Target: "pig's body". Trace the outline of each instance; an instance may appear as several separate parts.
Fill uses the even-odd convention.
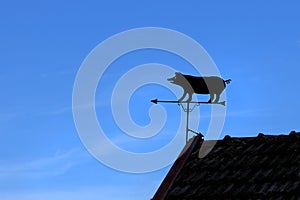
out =
[[[214,102],[215,103],[219,102],[220,96],[220,95],[225,88],[226,88],[226,84],[230,83],[231,79],[225,80],[222,79],[222,78],[215,76],[199,77],[187,75],[184,75],[180,73],[176,72],[174,77],[169,79],[168,79],[171,83],[176,84],[181,86],[184,90],[183,96],[178,100],[181,101],[186,97],[187,93],[189,96],[187,100],[188,102],[191,101],[193,93],[200,94],[210,94],[210,98],[209,102],[212,102],[214,98],[214,95],[216,95]]]

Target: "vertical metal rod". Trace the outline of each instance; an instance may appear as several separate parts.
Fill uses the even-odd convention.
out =
[[[190,106],[189,108],[190,103],[188,101],[187,106],[187,111],[186,126],[186,144],[188,142],[188,138],[189,124],[189,118]]]

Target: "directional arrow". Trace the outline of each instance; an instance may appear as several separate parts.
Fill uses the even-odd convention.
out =
[[[181,102],[177,101],[163,100],[162,100],[155,99],[151,100],[151,102],[157,104],[158,102],[163,103],[179,103]]]
[[[188,101],[182,101],[166,100],[162,100],[154,99],[150,101],[155,104],[160,103],[188,103],[203,104],[219,104],[225,106],[225,101],[219,102],[212,102],[194,101],[186,102]]]

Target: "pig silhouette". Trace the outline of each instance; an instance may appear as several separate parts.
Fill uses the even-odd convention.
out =
[[[174,84],[181,86],[184,90],[184,92],[182,96],[178,101],[180,102],[185,98],[187,94],[189,95],[187,101],[188,102],[192,101],[192,96],[194,93],[199,94],[210,94],[210,98],[208,102],[211,103],[218,103],[220,98],[220,95],[225,88],[226,88],[226,84],[230,84],[231,80],[232,79],[224,80],[221,78],[216,76],[198,77],[189,75],[185,75],[178,72],[175,72],[175,76],[171,78],[167,79],[169,81]]]

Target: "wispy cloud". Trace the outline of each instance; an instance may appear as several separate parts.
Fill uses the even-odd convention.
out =
[[[2,179],[16,177],[20,176],[28,178],[41,178],[51,176],[55,176],[63,174],[76,165],[77,165],[84,161],[85,154],[77,150],[72,150],[62,153],[58,153],[52,156],[50,156],[22,162],[13,162],[9,163],[5,162],[0,162],[0,178]]]
[[[18,112],[14,112],[6,113],[4,112],[0,113],[0,121],[4,121],[15,120],[19,118],[27,118],[30,116],[34,117],[47,116],[55,116],[64,114],[72,111],[72,107],[70,106],[64,106],[66,107],[62,107],[50,110],[43,110],[33,111],[29,112],[29,111]]]
[[[73,76],[71,77],[75,76],[75,72],[74,71],[70,71],[63,70],[59,71],[56,71],[51,73],[49,72],[43,72],[39,74],[40,78],[46,79],[49,78],[53,79],[54,78],[68,76]]]
[[[105,186],[106,187],[100,186],[98,187],[94,186],[83,188],[75,188],[71,190],[64,190],[60,189],[47,191],[27,191],[11,192],[4,194],[0,194],[0,199],[11,200],[42,200],[40,199],[47,200],[64,200],[68,199],[77,200],[91,200],[100,199],[121,200],[119,199],[126,200],[130,200],[149,199],[153,196],[153,191],[149,190],[149,186],[142,189],[137,190],[137,188],[127,185],[123,185]]]
[[[72,108],[71,106],[66,106],[64,107],[63,107],[51,110],[44,112],[42,113],[45,115],[58,115],[63,114],[67,112],[69,112],[73,109]]]
[[[17,113],[0,113],[0,121],[5,121],[13,119],[21,114]]]

